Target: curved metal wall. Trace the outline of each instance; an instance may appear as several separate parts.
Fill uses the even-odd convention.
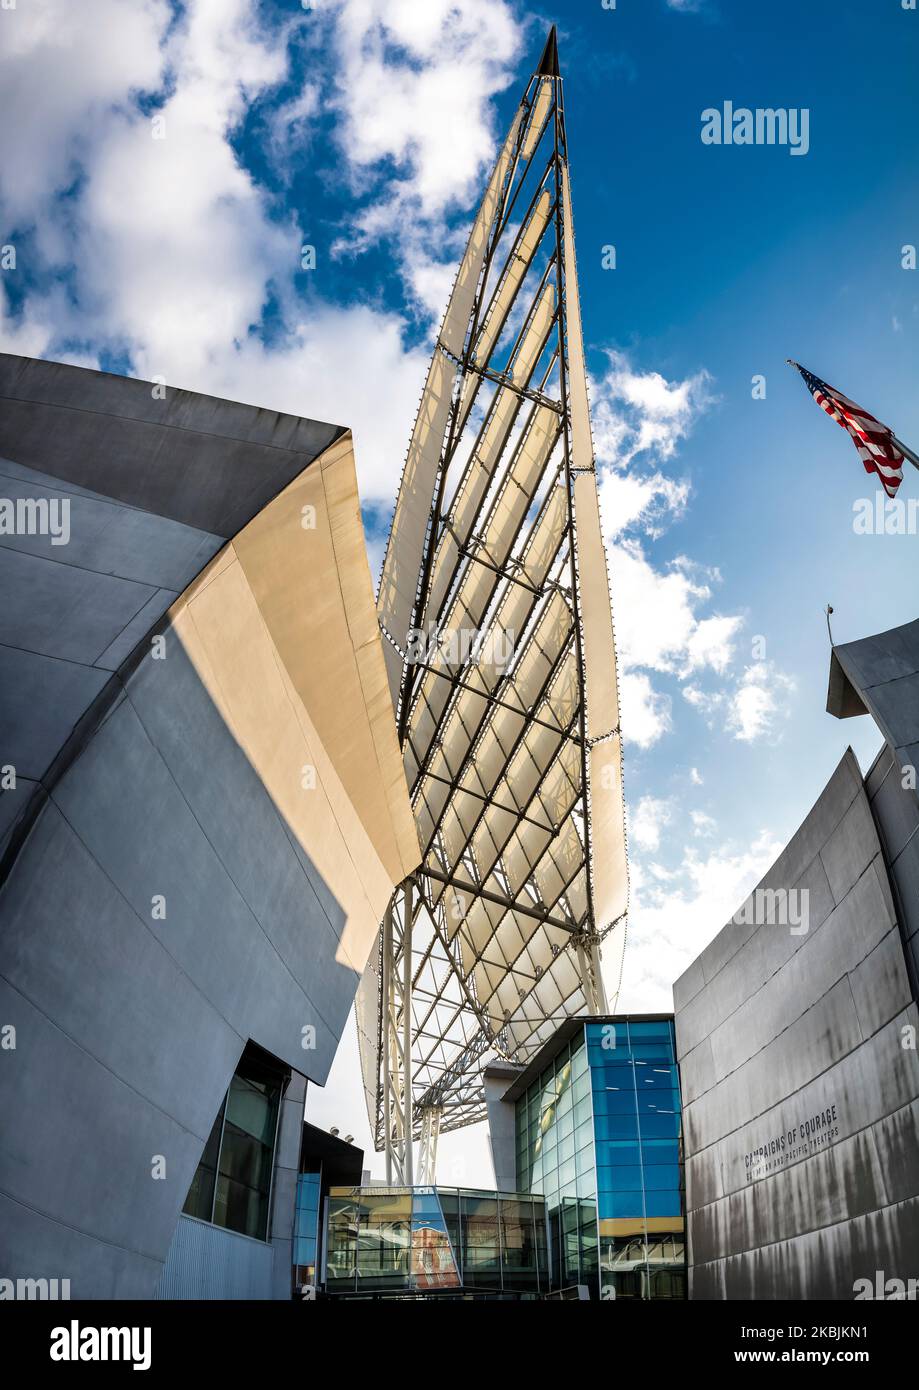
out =
[[[919,1023],[885,861],[858,764],[849,750],[810,813],[757,890],[806,892],[807,898],[786,899],[789,925],[766,921],[769,900],[753,896],[675,984],[674,995],[683,1095],[691,1297],[745,1299],[853,1298],[859,1278],[915,1276],[919,1236],[919,1060],[908,1031]],[[800,931],[801,908],[807,902],[807,931]]]

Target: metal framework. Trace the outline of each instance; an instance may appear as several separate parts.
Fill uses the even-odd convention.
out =
[[[608,972],[619,983],[628,889],[622,798],[619,713],[610,599],[598,506],[575,264],[562,87],[553,27],[487,186],[439,333],[403,473],[377,600],[390,683],[422,854],[421,867],[396,893],[381,930],[378,951],[361,983],[357,1010],[364,1079],[377,1147],[386,1151],[388,1181],[412,1183],[412,1137],[422,1138],[420,1173],[433,1182],[437,1136],[484,1118],[483,1067],[495,1056],[524,1062],[572,1012],[608,1013],[599,948],[605,941]]]

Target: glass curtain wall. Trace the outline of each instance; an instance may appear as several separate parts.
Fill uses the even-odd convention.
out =
[[[592,1298],[681,1298],[686,1295],[679,1087],[672,1019],[585,1023],[516,1102],[517,1177],[520,1188],[544,1195],[548,1217],[552,1282],[555,1291],[585,1283]]]
[[[596,1135],[601,1298],[685,1298],[684,1200],[681,1143],[681,1109],[673,1024],[671,1020],[640,1020],[586,1024],[586,1033]]]
[[[321,1191],[321,1171],[300,1173],[297,1183],[293,1257],[295,1272],[295,1282],[297,1286],[315,1288],[317,1276],[319,1227],[319,1214]]]
[[[326,1286],[329,1293],[397,1294],[458,1290],[527,1295],[548,1289],[543,1202],[531,1197],[463,1189],[437,1188],[394,1189],[384,1188],[331,1188],[329,1202]]]
[[[581,1030],[560,1052],[519,1101],[516,1108],[517,1172],[520,1189],[544,1195],[548,1217],[552,1282],[556,1290],[584,1283],[594,1297],[598,1296],[597,1174],[595,1161],[590,1070],[584,1036]]]

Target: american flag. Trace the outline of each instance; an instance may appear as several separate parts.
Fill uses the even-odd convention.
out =
[[[862,408],[796,362],[789,359],[791,365],[797,368],[814,398],[824,411],[849,433],[864,464],[866,472],[877,473],[888,497],[895,497],[903,476],[902,468],[904,455],[891,430]]]

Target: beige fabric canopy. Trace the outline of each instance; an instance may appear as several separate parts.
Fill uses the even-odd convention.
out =
[[[480,1069],[495,1054],[525,1062],[566,1016],[579,1011],[607,1012],[620,977],[628,896],[620,721],[613,622],[594,461],[576,265],[561,80],[541,70],[527,88],[491,174],[447,308],[411,439],[382,572],[377,612],[388,643],[388,675],[423,859],[414,887],[417,916],[395,934],[411,950],[411,1086],[415,1110],[443,1106],[443,1128],[455,1128],[483,1115]],[[405,978],[404,959],[383,960],[382,948],[360,989],[359,1034],[370,1108],[379,1142],[389,1121],[382,1116],[384,1054],[399,1059],[386,1037],[383,974]]]

